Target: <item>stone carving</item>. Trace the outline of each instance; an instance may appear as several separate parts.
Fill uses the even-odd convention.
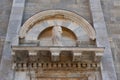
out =
[[[62,46],[62,27],[58,25],[55,25],[52,30],[52,40],[53,46]]]

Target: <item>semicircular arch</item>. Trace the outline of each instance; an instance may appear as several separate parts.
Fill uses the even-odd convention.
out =
[[[19,36],[20,38],[24,38],[29,35],[26,34],[29,34],[30,30],[32,30],[33,27],[34,29],[34,25],[39,22],[45,19],[45,18],[50,19],[48,18],[55,17],[57,15],[56,19],[57,18],[58,18],[62,16],[64,19],[67,19],[72,21],[79,25],[79,27],[81,27],[86,33],[89,37],[90,39],[94,40],[95,38],[95,31],[93,27],[83,18],[77,14],[74,13],[69,11],[63,10],[46,10],[48,11],[43,11],[37,14],[36,14],[27,20],[23,25],[20,30]],[[75,29],[71,26],[73,26],[73,22],[72,24],[70,23],[71,24],[67,27],[71,29],[72,27],[73,33],[76,28],[77,30],[77,26]]]

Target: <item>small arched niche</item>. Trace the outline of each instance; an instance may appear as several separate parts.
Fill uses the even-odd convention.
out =
[[[63,46],[76,46],[77,37],[76,36],[74,33],[75,32],[73,32],[69,29],[65,27],[61,26],[62,28],[62,42]],[[52,32],[53,26],[49,27],[44,30],[39,34],[38,39],[39,41],[40,39],[40,45],[43,46],[52,46]]]

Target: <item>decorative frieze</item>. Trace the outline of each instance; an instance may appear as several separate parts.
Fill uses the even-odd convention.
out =
[[[26,70],[30,70],[28,69],[34,70],[38,69],[49,70],[59,70],[57,71],[62,70],[71,70],[69,71],[76,70],[81,70],[79,71],[84,70],[98,70],[100,68],[99,64],[95,63],[90,62],[92,63],[78,62],[55,62],[57,63],[53,62],[46,62],[48,63],[44,62],[35,63],[37,62],[33,63],[14,63],[13,65],[13,69],[18,70],[24,70],[22,71]]]
[[[31,61],[32,62],[47,61],[55,62],[59,62],[65,60],[66,60],[65,63],[67,60],[69,61],[77,62],[84,61],[93,62],[91,61],[97,62],[99,63],[101,59],[101,58],[103,55],[104,48],[91,48],[87,47],[89,48],[84,47],[86,48],[80,47],[64,47],[66,46],[62,47],[42,47],[28,46],[30,47],[26,46],[13,46],[12,49],[13,62],[22,62],[20,61],[24,62],[25,61],[27,63]],[[66,54],[68,54],[68,57],[65,57],[67,58],[62,60],[62,55],[67,56]],[[67,59],[71,59],[72,60],[69,60]],[[71,54],[71,58],[70,56]],[[45,60],[42,60],[43,59]]]

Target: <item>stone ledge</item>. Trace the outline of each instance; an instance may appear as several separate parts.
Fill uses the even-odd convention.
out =
[[[39,50],[37,51],[42,50],[50,50],[48,51],[54,50],[58,50],[63,51],[61,50],[68,51],[92,51],[99,52],[103,53],[104,52],[104,48],[102,47],[93,47],[95,48],[87,47],[77,47],[63,46],[64,47],[56,46],[40,46],[42,47],[38,46],[12,46],[12,50],[14,51],[19,50],[35,50],[33,51],[37,50],[35,51]]]

